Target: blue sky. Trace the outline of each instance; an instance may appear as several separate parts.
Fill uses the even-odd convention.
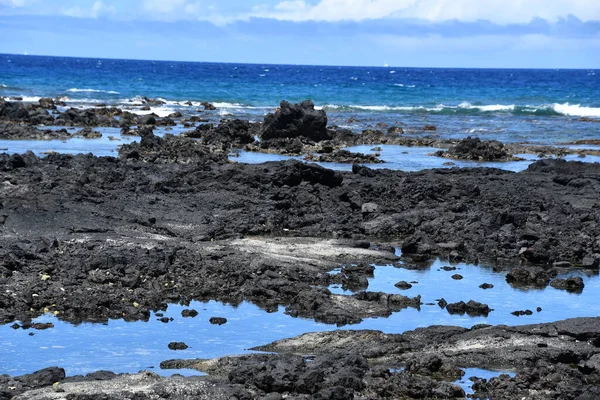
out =
[[[0,0],[0,53],[197,61],[339,65],[380,65],[430,67],[600,68],[600,5],[597,0],[275,0],[216,1],[212,0]]]

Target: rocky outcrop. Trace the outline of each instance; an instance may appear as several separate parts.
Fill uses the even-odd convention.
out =
[[[216,148],[227,151],[232,148],[241,148],[248,144],[255,142],[254,135],[257,129],[256,125],[252,124],[247,121],[236,119],[234,120],[225,120],[216,126],[212,124],[204,124],[198,125],[194,131],[184,132],[181,136],[199,139],[206,145],[216,146]]]
[[[507,152],[503,143],[495,140],[489,141],[482,141],[478,138],[468,137],[459,141],[456,145],[452,146],[446,151],[439,151],[433,154],[440,157],[462,160],[485,161],[515,161],[520,159]]]
[[[131,160],[142,161],[150,163],[181,163],[185,164],[194,163],[205,163],[209,162],[226,163],[227,159],[225,155],[215,153],[202,144],[192,139],[182,137],[178,137],[168,134],[161,138],[161,137],[154,135],[152,126],[144,126],[138,129],[138,133],[141,138],[140,143],[136,142],[121,146],[119,150],[119,158],[126,160]]]
[[[12,123],[0,123],[0,139],[7,140],[62,140],[69,139],[73,137],[66,129],[44,129],[46,130],[39,129],[30,125],[24,125]]]
[[[577,276],[578,277],[569,277],[566,279],[562,279],[558,278],[551,281],[550,284],[553,288],[564,290],[572,292],[582,292],[585,286],[582,278]]]
[[[265,140],[283,138],[293,138],[304,137],[316,142],[324,140],[330,139],[327,129],[327,118],[324,110],[315,110],[314,105],[311,101],[307,100],[299,104],[291,104],[286,101],[282,101],[276,112],[266,115],[264,121],[263,128],[260,134],[261,138]]]
[[[483,304],[472,300],[470,300],[466,303],[460,300],[460,302],[447,304],[446,309],[451,314],[457,314],[464,315],[465,313],[470,316],[486,316],[493,310],[489,308],[487,304]]]
[[[318,162],[326,162],[348,164],[377,164],[385,162],[376,156],[378,155],[372,155],[361,153],[352,152],[345,150],[339,150],[334,152],[326,154],[309,154],[304,157],[304,160]]]
[[[550,283],[551,277],[556,273],[553,271],[548,271],[541,267],[517,267],[508,272],[506,276],[506,280],[510,285],[524,287],[528,286],[539,287],[545,287]]]

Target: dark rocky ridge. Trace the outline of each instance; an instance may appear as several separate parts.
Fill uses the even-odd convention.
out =
[[[31,154],[9,156],[0,154],[1,187],[0,229],[4,239],[0,245],[0,276],[4,291],[0,293],[1,321],[8,322],[37,315],[45,307],[55,304],[62,318],[69,320],[104,320],[108,318],[147,319],[149,310],[162,307],[166,302],[213,298],[238,302],[245,299],[270,306],[286,305],[290,313],[340,325],[357,322],[369,315],[386,315],[405,306],[419,307],[416,299],[392,299],[376,294],[345,296],[342,307],[337,306],[339,298],[315,286],[333,284],[335,279],[324,269],[282,264],[269,258],[252,260],[246,252],[233,249],[232,244],[243,247],[250,243],[236,238],[262,236],[275,238],[280,236],[387,240],[400,241],[405,256],[421,261],[436,255],[473,262],[482,258],[548,265],[561,261],[596,269],[600,260],[599,165],[559,161],[540,161],[519,174],[491,169],[452,169],[408,173],[355,167],[352,173],[342,173],[295,161],[249,165],[234,165],[193,139],[168,136],[162,139],[145,130],[141,142],[121,147],[120,159],[58,155],[40,159]],[[372,314],[361,313],[360,308],[370,303]],[[347,283],[360,286],[361,277]],[[273,278],[267,270],[282,272]],[[526,266],[526,274],[538,272]],[[89,284],[88,295],[81,289]]]
[[[518,159],[512,154],[521,153],[537,154],[541,157],[562,156],[567,154],[592,155],[600,154],[597,149],[572,149],[561,147],[520,144],[504,144],[494,141],[481,141],[477,138],[461,140],[445,139],[429,135],[423,136],[421,131],[436,131],[434,126],[426,126],[416,135],[405,135],[402,128],[392,126],[385,132],[368,128],[358,135],[349,130],[333,126],[327,127],[327,117],[323,110],[315,110],[313,102],[307,101],[295,105],[283,101],[277,111],[266,116],[263,123],[252,123],[240,120],[221,120],[219,124],[200,124],[192,131],[185,132],[181,135],[202,139],[204,143],[212,146],[212,151],[228,151],[234,148],[243,148],[247,150],[292,155],[327,153],[347,147],[362,144],[391,144],[409,146],[425,146],[451,149],[436,155],[452,158],[485,161],[508,161]],[[36,103],[27,104],[20,101],[6,101],[0,97],[0,121],[22,124],[27,124],[30,129],[36,126],[60,126],[92,128],[97,127],[121,127],[124,135],[137,135],[138,131],[130,127],[148,125],[172,127],[179,123],[188,128],[194,127],[196,122],[209,122],[198,114],[203,110],[185,116],[178,112],[162,118],[154,114],[138,115],[131,110],[101,105],[86,109],[69,108],[61,113],[56,106],[68,106],[62,99],[45,98]],[[53,138],[27,130],[11,129],[10,139],[40,140]],[[165,104],[160,100],[144,98],[141,109],[148,110],[153,106]],[[204,110],[215,110],[214,106],[203,101]],[[260,141],[255,141],[255,136],[260,137]]]

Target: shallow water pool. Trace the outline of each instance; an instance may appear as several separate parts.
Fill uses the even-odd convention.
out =
[[[308,332],[336,330],[336,326],[288,316],[281,307],[276,312],[268,312],[246,302],[236,306],[211,301],[206,303],[192,302],[189,307],[170,305],[163,315],[174,320],[165,324],[153,315],[149,322],[125,322],[121,320],[112,320],[105,324],[86,323],[75,326],[46,314],[34,322],[51,322],[56,326],[46,330],[14,330],[8,325],[0,326],[0,374],[20,375],[53,365],[64,367],[69,376],[103,370],[118,372],[137,372],[146,368],[167,376],[175,373],[198,374],[194,371],[159,370],[160,361],[176,358],[211,358],[245,353],[249,348]],[[435,325],[453,325],[467,327],[482,323],[515,325],[550,322],[567,318],[597,315],[597,294],[600,289],[600,277],[596,274],[585,275],[580,272],[564,274],[582,276],[586,286],[581,294],[575,294],[549,287],[545,289],[515,289],[505,282],[505,273],[494,272],[490,267],[461,264],[452,265],[457,270],[445,271],[441,267],[450,265],[437,259],[427,268],[416,270],[393,266],[376,266],[374,276],[369,281],[369,290],[403,294],[410,297],[421,295],[423,304],[420,309],[408,308],[384,318],[365,319],[362,323],[343,327],[338,329],[373,329],[391,333],[400,333],[420,327]],[[437,299],[443,297],[448,303],[473,300],[488,304],[494,310],[486,317],[471,317],[467,315],[452,315],[437,305]],[[185,342],[190,348],[180,351],[168,350],[169,342]],[[401,280],[414,283],[412,289],[400,290],[393,285]],[[194,318],[182,318],[181,310],[196,309],[200,314]],[[227,318],[228,322],[221,326],[210,324],[209,319],[214,316]],[[510,312],[531,309],[533,315],[517,317]],[[353,293],[332,285],[331,290],[336,293],[349,295]],[[485,290],[478,287],[484,283],[494,284],[494,288]],[[464,279],[456,280],[451,277],[459,273]]]

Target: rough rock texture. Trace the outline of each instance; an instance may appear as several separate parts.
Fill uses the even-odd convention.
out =
[[[240,147],[255,142],[254,135],[257,129],[256,125],[243,120],[236,119],[222,121],[216,126],[212,124],[204,124],[198,125],[194,131],[186,132],[182,133],[182,136],[201,139],[204,144],[209,145],[218,146],[223,150],[227,150],[233,147]]]
[[[138,133],[141,138],[140,142],[136,142],[124,145],[119,149],[119,158],[126,160],[131,160],[142,161],[150,163],[181,163],[185,164],[194,163],[204,164],[213,162],[222,164],[227,162],[226,156],[222,154],[215,154],[207,147],[192,139],[182,137],[178,137],[168,134],[162,138],[153,134],[153,128],[150,126],[144,126],[138,129]]]
[[[555,288],[569,291],[574,292],[582,292],[585,286],[582,277],[569,277],[566,279],[561,279],[557,278],[550,282],[550,285]]]
[[[522,287],[532,286],[535,287],[546,287],[550,282],[551,277],[556,274],[553,270],[548,271],[541,267],[517,267],[508,272],[506,276],[506,281],[513,286]]]
[[[463,375],[461,368],[478,368],[517,372],[515,379],[504,374],[489,381],[477,380],[473,386],[479,398],[590,399],[597,395],[600,378],[600,318],[578,318],[546,324],[538,324],[513,327],[477,325],[471,329],[447,326],[436,326],[421,328],[401,334],[387,334],[370,330],[309,333],[293,338],[281,340],[254,349],[271,353],[213,359],[169,360],[160,364],[162,368],[194,368],[210,374],[212,381],[227,385],[239,383],[259,397],[272,393],[299,398],[331,398],[333,390],[342,398],[465,398],[464,391],[451,383]]]
[[[69,134],[66,129],[62,129],[52,130],[48,129],[42,130],[32,126],[12,123],[0,123],[0,139],[19,140],[61,140],[73,138],[73,135]]]
[[[406,305],[414,307],[419,303],[373,294],[346,296],[340,308],[338,298],[319,286],[342,282],[326,273],[337,267],[333,264],[323,271],[303,264],[284,266],[262,258],[255,261],[245,252],[232,249],[232,243],[243,247],[252,241],[235,242],[238,237],[267,236],[270,247],[277,237],[304,236],[351,239],[363,243],[367,236],[401,241],[405,256],[423,260],[439,254],[458,260],[476,261],[480,258],[521,260],[525,274],[539,281],[538,267],[528,267],[532,263],[550,264],[565,261],[594,268],[600,259],[600,198],[600,165],[541,160],[519,174],[491,169],[437,170],[409,173],[354,167],[352,173],[342,173],[295,161],[249,165],[231,164],[192,139],[154,136],[148,128],[140,143],[123,146],[119,159],[87,156],[50,155],[42,160],[30,154],[19,156],[0,155],[0,199],[0,280],[0,321],[31,318],[53,304],[66,320],[103,320],[110,317],[146,319],[149,311],[171,301],[212,298],[256,301],[271,306],[286,304],[290,313],[336,324],[354,323],[367,315],[356,310],[371,304],[378,315],[388,315]],[[346,283],[364,289],[364,279],[356,276]]]
[[[519,160],[519,158],[513,156],[507,152],[503,143],[495,140],[489,141],[482,141],[478,138],[467,137],[458,142],[456,145],[450,147],[448,151],[441,151],[434,153],[437,156],[454,159],[458,159],[480,161],[510,161]]]
[[[447,304],[446,309],[451,314],[458,314],[462,315],[466,313],[467,315],[472,316],[479,316],[481,315],[486,316],[493,310],[489,308],[487,304],[483,304],[472,300],[470,300],[466,303],[460,300],[460,302]]]
[[[282,101],[278,110],[274,113],[265,116],[263,127],[261,134],[262,139],[289,138],[305,137],[316,142],[324,140],[330,139],[327,129],[327,118],[324,110],[315,110],[313,102],[308,100],[298,104],[291,104],[286,101]]]
[[[375,155],[371,155],[367,154],[352,152],[345,150],[340,150],[327,154],[317,154],[319,155],[311,154],[307,155],[303,158],[308,161],[325,162],[341,163],[352,164],[375,164],[384,163],[384,161],[380,159]]]

